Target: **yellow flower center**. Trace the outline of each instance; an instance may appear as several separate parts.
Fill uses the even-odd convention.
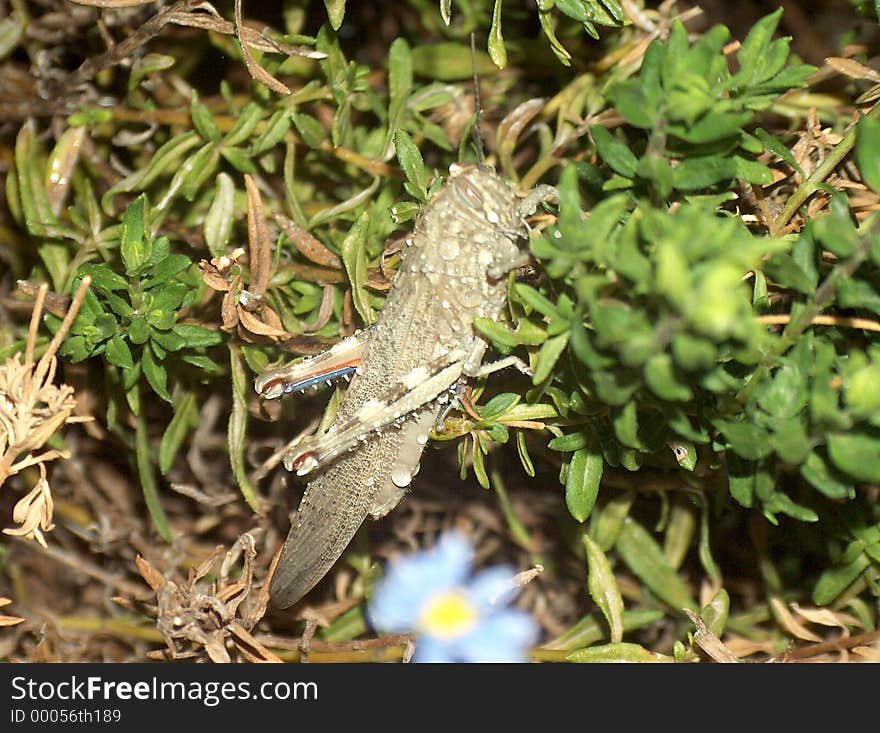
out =
[[[454,590],[430,599],[421,615],[420,624],[423,630],[434,636],[448,639],[465,634],[475,625],[478,618],[478,611],[468,599],[459,591]]]

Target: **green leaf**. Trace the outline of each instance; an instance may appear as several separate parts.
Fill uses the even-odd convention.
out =
[[[95,318],[94,325],[96,335],[101,341],[106,340],[116,333],[118,322],[111,314],[102,313]]]
[[[615,172],[627,178],[633,178],[636,173],[638,160],[628,147],[619,141],[604,127],[600,125],[594,125],[589,129],[596,145],[597,153]]]
[[[649,387],[657,396],[666,401],[687,401],[691,399],[693,394],[690,388],[680,378],[673,364],[671,356],[665,353],[652,356],[645,365],[644,372],[646,382]]]
[[[169,187],[169,193],[157,205],[157,209],[165,209],[171,200],[173,192],[179,190],[187,201],[192,202],[204,183],[215,174],[219,163],[221,152],[214,143],[208,143],[192,155],[187,158],[175,174]]]
[[[645,91],[646,68],[652,49],[663,48],[659,41],[655,41],[650,47],[645,57],[641,81],[633,79],[616,84],[609,90],[609,96],[618,112],[633,126],[644,129],[652,129],[656,120],[661,114],[655,101],[649,98]]]
[[[500,393],[489,400],[480,410],[480,415],[487,420],[498,420],[512,408],[519,403],[522,398],[519,394],[513,393]]]
[[[216,345],[222,342],[223,336],[219,331],[195,324],[177,323],[172,327],[172,331],[185,339],[186,345],[190,348],[204,348]]]
[[[797,416],[806,406],[808,397],[806,379],[793,364],[785,364],[775,371],[771,380],[765,381],[757,399],[759,405],[769,414],[777,418],[791,418]]]
[[[151,268],[147,274],[147,278],[141,281],[141,286],[142,290],[151,289],[158,285],[168,281],[191,266],[192,262],[188,256],[181,254],[173,254],[163,259]]]
[[[129,325],[127,334],[130,341],[134,344],[138,345],[143,344],[149,339],[150,333],[150,329],[145,318],[139,315],[132,319]]]
[[[126,209],[123,216],[123,224],[120,251],[126,272],[130,277],[136,275],[146,263],[150,255],[150,245],[146,219],[146,210],[147,202],[146,195],[142,194],[133,201]]]
[[[183,353],[179,356],[180,360],[210,374],[219,374],[222,370],[219,364],[210,358],[204,355]]]
[[[109,189],[102,197],[101,202],[104,209],[109,213],[111,209],[110,205],[114,196],[118,194],[139,190],[145,190],[156,178],[172,169],[176,170],[180,160],[188,151],[202,142],[200,136],[194,131],[190,131],[181,135],[176,136],[165,143],[153,154],[147,166],[136,171]]]
[[[768,432],[757,424],[750,422],[737,422],[719,419],[714,421],[714,425],[724,436],[729,441],[732,451],[745,458],[755,460],[768,456],[772,451]]]
[[[27,15],[21,10],[12,10],[9,16],[0,21],[0,59],[4,59],[18,46],[21,39],[27,26]]]
[[[604,467],[604,460],[602,454],[592,444],[587,447],[575,451],[568,466],[565,484],[565,493],[566,505],[571,515],[579,522],[585,521],[589,516],[595,504]]]
[[[307,146],[313,149],[320,149],[326,139],[327,134],[325,129],[318,120],[311,116],[300,113],[293,113],[293,122],[303,140]]]
[[[569,340],[569,332],[567,331],[545,341],[538,353],[537,363],[534,370],[532,378],[533,384],[538,385],[550,377],[552,371],[563,352],[564,352]]]
[[[524,470],[529,477],[534,478],[536,474],[532,460],[528,450],[526,430],[517,430],[515,434],[516,436],[516,442],[517,452]]]
[[[605,629],[596,614],[589,614],[579,621],[566,632],[556,639],[544,645],[544,648],[551,649],[573,650],[588,646],[606,637]],[[622,617],[623,632],[628,632],[651,626],[663,618],[663,612],[657,609],[635,609],[624,611]]]
[[[571,55],[558,39],[555,33],[553,19],[549,10],[544,10],[539,7],[539,21],[542,29],[550,44],[551,49],[559,61],[565,66],[571,66]]]
[[[774,489],[776,481],[775,473],[772,469],[772,464],[770,460],[760,460],[754,461],[744,459],[731,452],[727,457],[728,477],[730,494],[738,503],[747,508],[753,506],[756,498],[763,499],[770,496]]]
[[[660,547],[647,530],[628,516],[624,523],[615,546],[622,559],[634,574],[657,596],[674,609],[696,608],[697,604],[691,596],[687,586],[674,569]]]
[[[234,198],[235,190],[232,178],[227,174],[222,172],[217,175],[215,194],[204,221],[204,231],[205,241],[212,256],[217,257],[226,254],[227,245],[232,229],[234,218]]]
[[[765,80],[767,67],[768,55],[767,50],[784,9],[780,8],[761,19],[753,26],[743,42],[737,54],[740,71],[731,79],[731,84],[738,88],[747,87]]]
[[[129,282],[124,278],[115,272],[107,265],[101,264],[86,263],[80,266],[77,272],[80,277],[88,275],[92,278],[92,286],[103,293],[109,293],[120,290],[126,291],[130,291]]]
[[[190,287],[184,283],[177,281],[167,282],[144,293],[143,299],[142,310],[149,323],[156,328],[167,329],[173,325],[177,317],[177,310],[182,307],[184,303],[191,293]]]
[[[876,361],[855,370],[846,377],[844,384],[845,400],[850,413],[856,418],[870,420],[880,411],[880,363]]]
[[[701,609],[700,616],[708,629],[711,633],[720,638],[725,629],[729,615],[730,607],[730,600],[727,591],[720,587],[708,604]]]
[[[150,346],[146,345],[142,352],[141,366],[145,377],[153,390],[160,397],[171,404],[172,399],[167,389],[167,372],[164,366],[154,358],[153,352]]]
[[[663,550],[672,567],[678,570],[682,564],[693,543],[696,525],[696,518],[692,507],[679,502],[673,502],[668,510],[664,537]]]
[[[33,120],[28,120],[20,129],[16,138],[14,153],[18,199],[20,201],[28,231],[35,236],[45,236],[47,226],[57,225],[58,221],[52,211],[43,182],[40,149]]]
[[[555,451],[566,452],[572,452],[583,448],[587,445],[588,439],[586,432],[574,432],[555,437],[548,444],[548,448]]]
[[[283,140],[290,127],[292,119],[292,115],[290,111],[286,109],[279,109],[274,112],[266,123],[264,131],[253,142],[249,151],[250,155],[259,155],[270,150]]]
[[[257,169],[250,156],[247,152],[238,148],[222,147],[220,151],[221,156],[228,162],[238,171],[242,173],[256,173]]]
[[[848,258],[858,251],[859,245],[859,236],[851,220],[848,201],[845,195],[838,192],[831,196],[830,214],[818,217],[811,222],[814,234],[821,241],[822,245],[840,258]]]
[[[338,31],[341,26],[344,19],[345,12],[346,0],[324,0],[329,22],[334,31]]]
[[[84,336],[69,336],[64,341],[59,351],[60,356],[68,359],[73,363],[77,363],[91,356],[91,351],[86,339]]]
[[[154,526],[161,537],[168,542],[172,542],[172,536],[166,515],[161,503],[150,454],[149,440],[146,419],[142,414],[137,420],[135,436],[135,445],[136,463],[142,491],[146,505]]]
[[[617,542],[625,520],[630,512],[635,496],[633,491],[628,490],[610,498],[599,511],[591,513],[589,534],[604,552],[611,550]]]
[[[412,59],[409,45],[404,38],[398,37],[392,43],[388,53],[388,129],[383,147],[386,153],[390,153],[389,146],[397,132],[401,131],[406,121],[406,111],[408,101],[412,93],[413,77]]]
[[[236,121],[233,127],[222,140],[222,149],[227,152],[233,148],[231,147],[249,141],[265,113],[264,109],[259,103],[252,101],[245,105],[236,117]],[[244,155],[244,151],[237,151]]]
[[[828,436],[827,443],[827,450],[832,461],[838,469],[860,481],[875,483],[880,482],[880,440],[875,436],[862,433],[845,434],[841,433],[833,433]]]
[[[754,133],[766,149],[781,159],[794,170],[803,178],[807,177],[790,150],[777,139],[759,127]]]
[[[791,465],[799,465],[806,460],[815,442],[807,433],[806,416],[787,418],[772,418],[769,422],[773,432],[770,438],[771,444],[779,459]]]
[[[773,515],[776,513],[782,513],[804,522],[814,522],[818,521],[818,515],[812,510],[796,503],[783,492],[775,492],[764,502],[763,507],[765,514]]]
[[[588,589],[591,597],[602,612],[608,623],[610,631],[610,638],[613,643],[618,643],[622,640],[623,628],[622,617],[624,606],[622,596],[610,563],[599,545],[585,533],[582,537],[586,553],[589,570],[588,581]]]
[[[230,371],[232,379],[232,409],[228,423],[227,438],[227,447],[233,472],[243,497],[254,512],[261,514],[262,510],[257,496],[248,476],[246,459],[248,408],[247,409],[248,396],[251,386],[239,350],[230,347]]]
[[[170,330],[165,331],[153,329],[150,336],[150,342],[153,346],[157,356],[161,354],[165,357],[163,352],[168,351],[176,352],[186,346],[186,340],[182,337]],[[162,352],[158,351],[161,347]]]
[[[157,238],[152,242],[152,246],[149,257],[146,263],[146,267],[153,267],[170,255],[170,240],[164,235]]]
[[[763,264],[762,270],[778,284],[792,289],[809,296],[814,294],[816,285],[810,273],[805,272],[793,257],[786,253],[774,253],[774,255]]]
[[[105,352],[105,356],[108,362],[121,368],[130,369],[134,367],[133,357],[125,339],[118,335],[114,335],[108,342]]]
[[[427,177],[423,160],[420,151],[406,131],[401,128],[394,133],[394,140],[397,157],[408,180],[415,189],[416,197],[423,202],[427,201]]]
[[[720,156],[708,156],[685,159],[672,170],[672,185],[676,188],[683,191],[693,191],[705,188],[717,183],[729,181],[737,177],[738,172],[732,158]]]
[[[219,142],[222,136],[221,132],[207,107],[198,101],[198,96],[194,92],[190,106],[190,115],[194,126],[199,133],[206,141],[215,142]]]
[[[638,435],[639,428],[638,419],[638,410],[636,401],[632,400],[623,405],[621,409],[615,411],[612,422],[617,439],[625,446],[638,449],[643,447]]]
[[[165,476],[170,470],[178,452],[191,428],[198,424],[198,414],[194,393],[186,391],[182,396],[177,396],[174,403],[174,414],[161,439],[159,450],[159,464],[160,472]]]
[[[499,347],[512,347],[522,345],[541,345],[547,338],[547,334],[537,326],[526,320],[522,320],[517,324],[517,328],[513,332],[504,324],[492,319],[479,317],[474,319],[474,326],[477,331],[488,338],[493,344]]]
[[[515,300],[523,304],[547,317],[552,319],[561,317],[560,311],[557,305],[528,284],[522,283],[514,283],[513,288],[513,295]]]
[[[470,48],[466,45],[451,41],[431,44],[422,44],[412,49],[413,70],[418,75],[441,81],[458,81],[471,79],[474,72],[480,77],[497,73],[498,69],[486,53],[478,49],[476,53],[476,73],[472,64]]]
[[[341,254],[351,288],[353,303],[365,325],[371,325],[374,320],[374,313],[369,302],[369,297],[365,287],[367,279],[367,263],[366,252],[367,234],[369,226],[369,212],[364,212],[353,224],[342,243],[341,248]]]
[[[876,192],[880,190],[880,121],[864,116],[860,120],[857,127],[858,133],[855,150],[855,158],[863,180]]]
[[[853,483],[831,466],[827,462],[817,451],[812,451],[800,468],[801,475],[820,492],[831,499],[837,500],[856,497]]]
[[[491,24],[488,41],[488,51],[491,59],[499,69],[504,69],[507,64],[507,55],[502,32],[501,13],[503,0],[495,0]]]
[[[609,644],[576,650],[566,657],[567,661],[578,663],[610,663],[615,662],[638,663],[674,662],[672,657],[649,651],[639,644],[622,642],[615,644]]]
[[[823,606],[831,605],[870,565],[870,560],[863,552],[853,560],[844,564],[829,568],[822,573],[813,590],[813,601],[816,605]]]

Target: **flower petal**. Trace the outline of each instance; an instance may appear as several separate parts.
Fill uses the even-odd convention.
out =
[[[415,650],[411,661],[417,663],[450,663],[460,661],[451,653],[455,648],[429,636],[424,636],[416,640],[415,645]]]
[[[468,589],[469,598],[476,606],[482,609],[502,607],[511,601],[517,590],[512,583],[516,572],[509,566],[495,566],[481,571],[474,577]]]
[[[457,645],[460,655],[469,661],[482,662],[527,662],[529,650],[538,638],[539,627],[532,617],[522,612],[514,610],[507,610],[488,616],[480,625],[464,638],[458,640]]]
[[[471,545],[461,533],[451,532],[442,536],[437,545],[432,549],[393,561],[389,566],[386,576],[374,591],[368,614],[374,626],[381,630],[399,632],[412,630],[416,625],[426,604],[437,595],[459,586],[466,581],[473,552]]]

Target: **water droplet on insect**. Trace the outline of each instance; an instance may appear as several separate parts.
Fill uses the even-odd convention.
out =
[[[402,488],[408,487],[412,479],[412,476],[409,470],[403,466],[395,466],[391,473],[391,479],[395,486]]]

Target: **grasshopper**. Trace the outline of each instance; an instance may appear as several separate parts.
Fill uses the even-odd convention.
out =
[[[302,442],[284,457],[284,466],[300,475],[313,475],[291,527],[269,589],[274,603],[283,609],[295,603],[328,572],[368,515],[379,519],[397,506],[418,470],[421,454],[443,409],[464,381],[512,365],[529,374],[528,366],[514,356],[484,365],[487,343],[472,329],[474,317],[498,319],[506,303],[507,273],[529,262],[529,255],[521,246],[529,232],[524,218],[534,212],[538,202],[555,194],[550,186],[542,186],[520,200],[511,185],[491,168],[480,164],[452,164],[448,180],[419,215],[377,323],[314,357],[261,374],[255,381],[255,390],[263,399],[275,399],[328,379],[351,375],[351,383],[327,432]]]

